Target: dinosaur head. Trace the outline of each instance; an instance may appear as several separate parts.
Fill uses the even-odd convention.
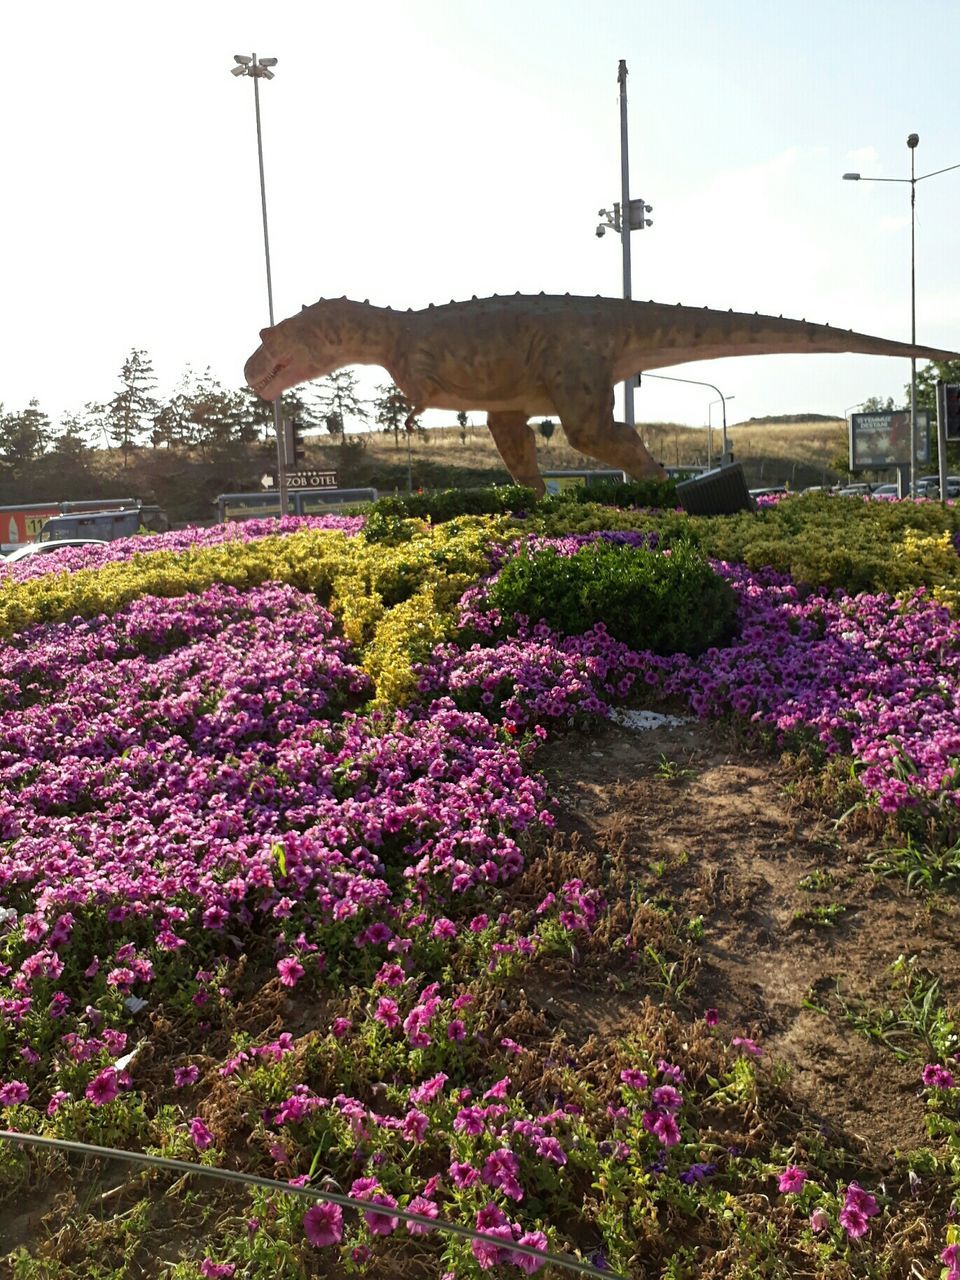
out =
[[[305,381],[323,377],[351,364],[383,364],[392,346],[396,321],[388,311],[343,298],[321,301],[260,332],[261,345],[246,363],[244,371],[247,384],[264,399],[274,400],[286,390]]]
[[[326,375],[337,367],[337,356],[331,349],[328,360],[323,358],[323,352],[317,352],[316,334],[308,334],[302,325],[298,324],[299,317],[295,316],[260,331],[261,344],[245,364],[244,375],[249,386],[265,400],[274,400],[285,391],[305,381]]]

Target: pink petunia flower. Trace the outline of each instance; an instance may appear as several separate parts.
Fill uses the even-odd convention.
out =
[[[303,1218],[304,1233],[309,1243],[315,1247],[324,1247],[341,1243],[343,1232],[343,1214],[340,1205],[328,1202],[322,1202],[314,1205],[306,1212]]]
[[[84,1096],[96,1106],[102,1106],[112,1102],[118,1096],[119,1086],[117,1072],[113,1067],[106,1067],[87,1085]]]
[[[435,1219],[439,1216],[439,1210],[435,1202],[421,1195],[412,1198],[406,1208],[411,1212]],[[415,1235],[428,1234],[432,1229],[424,1224],[408,1221],[406,1225],[409,1233]]]
[[[781,1193],[792,1194],[800,1192],[808,1176],[805,1170],[793,1165],[788,1165],[778,1177],[778,1188]]]
[[[279,974],[282,985],[289,987],[295,987],[306,971],[296,958],[288,956],[279,960],[276,967]]]
[[[202,1151],[210,1147],[214,1141],[214,1136],[200,1117],[193,1117],[190,1122],[189,1129],[191,1138],[197,1150]]]

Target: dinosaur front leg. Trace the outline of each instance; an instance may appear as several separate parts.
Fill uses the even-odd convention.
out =
[[[516,483],[532,488],[537,497],[542,497],[546,491],[537,463],[534,431],[527,424],[527,415],[521,411],[488,412],[487,423],[497,448],[509,472]]]
[[[614,420],[613,411],[614,399],[609,380],[609,371],[599,367],[585,370],[570,363],[548,386],[567,439],[574,449],[610,466],[621,469],[635,479],[666,479],[666,472],[648,451],[634,428]]]

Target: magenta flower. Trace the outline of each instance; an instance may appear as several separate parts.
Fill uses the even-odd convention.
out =
[[[406,1208],[411,1212],[435,1219],[439,1216],[438,1207],[434,1201],[421,1195],[412,1198]],[[415,1235],[428,1234],[432,1229],[424,1224],[408,1221],[406,1225],[409,1233]]]
[[[733,1038],[731,1041],[732,1046],[741,1049],[744,1054],[759,1058],[763,1051],[752,1038],[738,1036]]]
[[[191,1064],[184,1067],[174,1068],[174,1087],[181,1088],[194,1084],[198,1079],[200,1074],[199,1069],[196,1065]]]
[[[466,1162],[452,1162],[449,1167],[449,1172],[454,1185],[459,1188],[466,1188],[474,1184],[480,1176],[478,1169]]]
[[[716,1027],[719,1022],[719,1011],[715,1008],[710,1008],[704,1011],[703,1018],[706,1025],[711,1028]]]
[[[422,1141],[429,1126],[429,1119],[426,1114],[416,1109],[411,1109],[404,1117],[402,1130],[404,1137],[411,1141],[418,1143]]]
[[[466,1032],[465,1023],[459,1019],[454,1019],[449,1022],[447,1026],[447,1040],[458,1042],[465,1038]]]
[[[311,1245],[318,1248],[339,1244],[343,1234],[343,1215],[340,1205],[328,1202],[321,1202],[312,1206],[303,1216],[303,1227],[306,1238]]]
[[[118,1096],[119,1088],[117,1073],[113,1067],[106,1067],[88,1083],[84,1095],[96,1106],[102,1106],[112,1102]]]
[[[652,1124],[652,1131],[663,1146],[668,1147],[678,1144],[681,1136],[679,1127],[673,1115],[669,1114],[659,1114]]]
[[[199,1265],[200,1274],[210,1280],[227,1280],[235,1274],[236,1264],[226,1263],[216,1263],[207,1255]]]
[[[879,1213],[879,1208],[875,1197],[861,1188],[857,1183],[853,1182],[847,1188],[844,1205],[839,1215],[839,1220],[844,1229],[851,1238],[858,1238],[866,1234],[869,1227],[869,1218]]]
[[[363,1213],[364,1219],[370,1231],[378,1235],[386,1235],[392,1233],[397,1227],[399,1219],[389,1214],[371,1212]],[[383,1206],[388,1209],[397,1208],[397,1202],[393,1197],[385,1193],[379,1193],[363,1197],[371,1203]]]
[[[214,1141],[214,1136],[200,1117],[192,1117],[189,1127],[190,1136],[197,1150],[202,1151],[210,1147]]]
[[[276,966],[282,985],[293,988],[305,974],[305,970],[296,958],[288,956],[278,961]]]
[[[855,1205],[845,1204],[841,1210],[839,1216],[840,1223],[850,1238],[859,1238],[866,1234],[869,1228],[869,1222],[867,1216]]]
[[[529,1255],[515,1252],[512,1257],[513,1263],[527,1275],[532,1275],[544,1265],[545,1260],[542,1261]],[[521,1235],[516,1243],[531,1247],[541,1251],[547,1252],[548,1240],[542,1231],[529,1231]]]
[[[382,997],[378,1000],[374,1016],[375,1020],[379,1021],[391,1031],[400,1025],[400,1021],[397,1002],[388,997]]]
[[[620,1080],[629,1087],[633,1089],[640,1090],[645,1089],[648,1084],[648,1078],[646,1074],[638,1069],[634,1068],[629,1068],[621,1071],[620,1076]]]
[[[331,1032],[336,1039],[341,1039],[346,1037],[352,1029],[352,1020],[345,1017],[336,1017],[331,1026]]]
[[[792,1194],[800,1192],[808,1176],[805,1170],[793,1165],[788,1165],[778,1177],[778,1188],[781,1193]]]
[[[8,1106],[27,1102],[29,1097],[29,1090],[27,1085],[21,1081],[14,1080],[0,1086],[0,1106]]]
[[[924,1086],[942,1089],[953,1088],[956,1083],[952,1074],[945,1066],[937,1064],[925,1064],[922,1073]]]
[[[484,1182],[491,1187],[499,1188],[510,1198],[518,1201],[523,1199],[524,1193],[518,1180],[519,1164],[517,1157],[510,1148],[501,1148],[487,1155],[483,1165],[482,1176]]]

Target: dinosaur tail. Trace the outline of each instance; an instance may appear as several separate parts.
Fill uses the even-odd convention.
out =
[[[682,307],[655,306],[652,314],[648,303],[645,316],[637,315],[633,335],[634,370],[650,370],[688,362],[743,355],[810,353],[850,353],[910,357],[938,362],[960,359],[960,352],[918,345],[787,318]]]

